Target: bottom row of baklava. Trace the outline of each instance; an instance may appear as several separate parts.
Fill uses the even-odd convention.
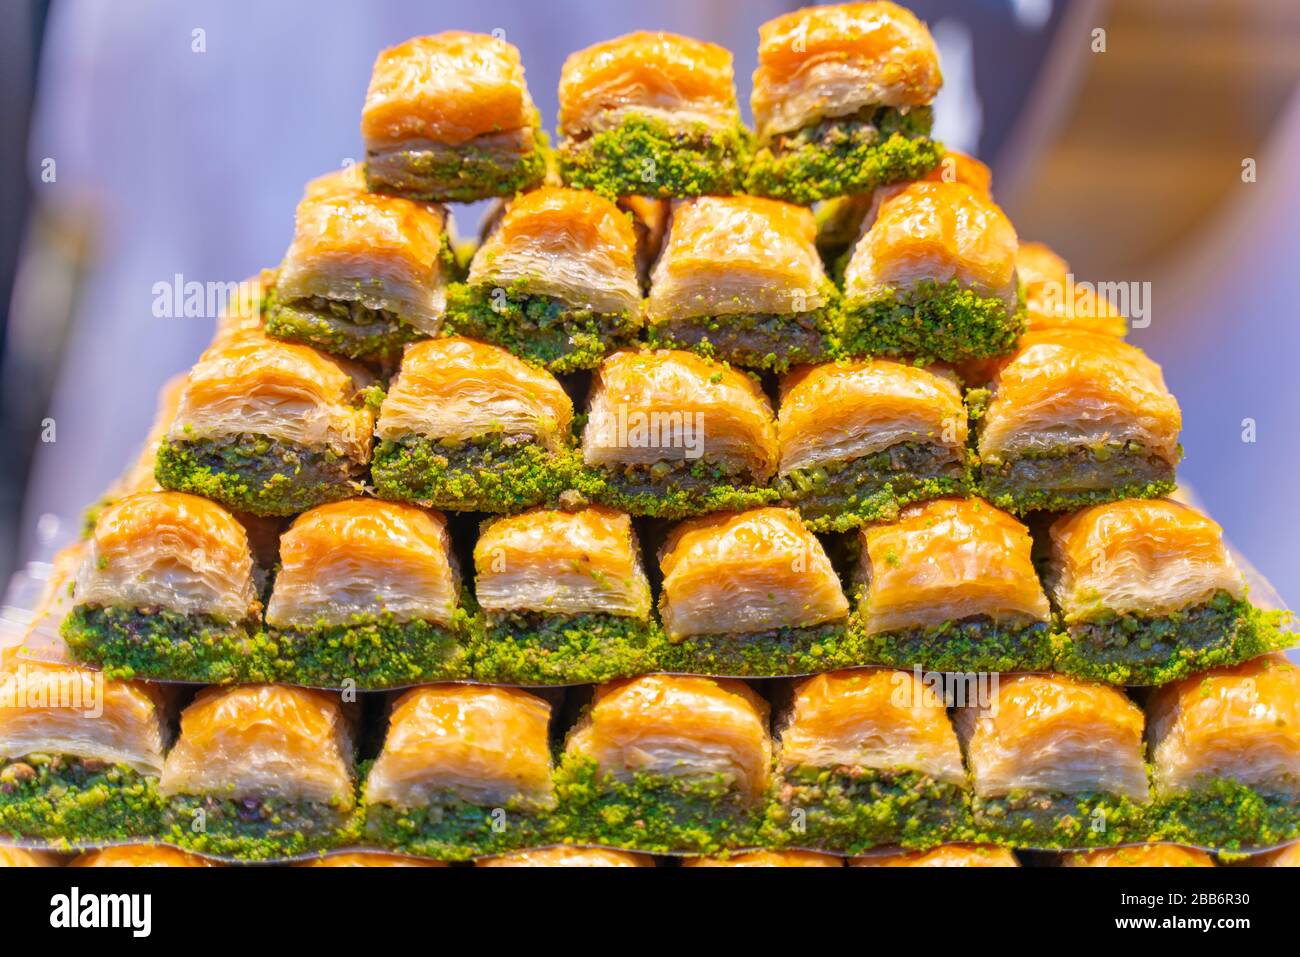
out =
[[[1004,846],[947,844],[923,851],[890,851],[850,858],[803,850],[749,851],[724,856],[683,858],[679,863],[688,867],[833,867],[939,867],[1021,867],[1017,854]],[[1216,867],[1216,858],[1203,850],[1172,844],[1154,843],[1057,854],[1037,863],[1068,867]],[[590,847],[553,846],[478,859],[474,864],[481,867],[653,867],[662,862],[642,853]],[[65,862],[69,867],[222,867],[220,862],[163,845],[118,845],[83,853]],[[445,862],[375,851],[342,851],[301,861],[297,866],[318,867],[446,867]],[[55,853],[0,846],[0,867],[38,867],[63,866],[65,859]],[[1292,844],[1280,849],[1251,856],[1235,862],[1255,866],[1300,867],[1300,844]]]
[[[650,853],[704,855],[755,848],[802,848],[850,856],[893,845],[917,850],[955,842],[1069,850],[1157,840],[1230,851],[1266,849],[1300,838],[1300,671],[1280,656],[1266,656],[1159,688],[1140,705],[1120,689],[1043,674],[942,676],[878,668],[833,672],[795,682],[771,682],[767,697],[740,681],[654,674],[597,686],[587,701],[484,685],[443,683],[350,703],[344,694],[274,685],[207,688],[185,706],[171,747],[168,693],[154,684],[114,682],[66,665],[42,665],[9,655],[2,692],[20,705],[0,710],[0,840],[47,841],[58,847],[152,840],[235,860],[275,860],[361,845],[440,860],[460,860],[555,844],[596,845]],[[386,721],[362,722],[364,706],[387,706]],[[556,710],[576,719],[561,738],[554,734]],[[779,716],[773,736],[768,718],[772,704]]]

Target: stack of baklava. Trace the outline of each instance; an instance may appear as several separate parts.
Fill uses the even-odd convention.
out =
[[[992,197],[989,169],[930,140],[931,105],[942,79],[926,26],[888,1],[798,10],[761,26],[751,132],[740,119],[729,51],[670,33],[634,33],[573,54],[562,68],[557,145],[543,132],[516,48],[497,37],[455,32],[417,38],[379,54],[361,117],[366,161],[307,184],[287,254],[224,313],[212,343],[188,374],[168,385],[140,460],[91,511],[84,539],[61,554],[23,640],[0,660],[14,707],[0,709],[0,838],[56,851],[97,848],[78,864],[299,860],[328,864],[644,865],[656,855],[743,865],[1015,865],[1014,848],[1059,852],[1067,864],[1202,864],[1300,841],[1300,675],[1279,652],[1293,639],[1284,615],[1254,605],[1218,526],[1175,494],[1181,412],[1153,361],[1125,340],[1125,317],[1043,246],[1023,243]],[[455,241],[445,204],[496,198],[478,243]]]

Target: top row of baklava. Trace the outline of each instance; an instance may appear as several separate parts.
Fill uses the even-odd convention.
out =
[[[592,46],[568,56],[560,74],[557,169],[564,182],[612,197],[629,195],[667,198],[747,192],[802,203],[868,191],[881,184],[920,177],[938,164],[943,149],[930,139],[931,104],[942,82],[935,45],[924,23],[891,1],[806,7],[762,24],[751,101],[756,130],[751,134],[739,115],[731,52],[714,44],[662,32],[637,32]],[[461,202],[508,195],[542,184],[551,165],[547,138],[525,81],[519,50],[501,38],[481,34],[448,32],[413,39],[382,52],[375,63],[362,116],[369,188],[424,201]]]

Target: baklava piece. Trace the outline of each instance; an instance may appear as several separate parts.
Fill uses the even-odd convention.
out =
[[[474,548],[476,598],[483,611],[483,638],[474,656],[474,676],[477,680],[530,685],[592,683],[654,671],[662,634],[653,619],[650,587],[642,562],[636,533],[628,516],[599,506],[573,511],[539,509],[487,522]]]
[[[988,701],[955,709],[955,720],[974,782],[973,813],[978,838],[1020,847],[1075,848],[1115,845],[1148,838],[1150,792],[1143,752],[1143,713],[1121,690],[1057,675],[1003,674]]]
[[[647,340],[652,347],[688,349],[732,365],[784,372],[791,364],[821,362],[833,354],[838,293],[824,271],[814,244],[816,227],[810,210],[773,200],[738,195],[734,197],[704,197],[675,204],[666,245],[653,270],[647,309]]]
[[[358,365],[332,358],[308,346],[271,339],[258,329],[243,329],[218,340],[189,372],[172,426],[157,455],[156,478],[162,488],[209,497],[231,509],[263,516],[290,516],[317,505],[357,495],[364,485],[371,449],[376,393],[371,375]]]
[[[764,835],[772,844],[823,850],[841,854],[859,854],[874,847],[897,845],[923,849],[958,838],[970,824],[968,783],[958,739],[946,712],[944,700],[912,673],[871,668],[823,673],[798,684],[778,730],[776,799],[770,807]]]
[[[260,636],[261,608],[255,581],[255,568],[245,528],[218,504],[196,496],[171,491],[130,495],[104,510],[88,543],[74,587],[74,605],[61,630],[76,660],[103,668],[110,677],[217,683],[276,680],[280,673],[277,655]]]
[[[222,866],[218,862],[165,845],[149,844],[129,844],[109,847],[81,854],[68,863],[68,867],[211,867]]]
[[[1062,867],[1214,867],[1215,863],[1212,857],[1203,850],[1166,843],[1147,843],[1082,852],[1076,852],[1063,855],[1059,863]]]
[[[987,402],[977,413],[977,445],[983,494],[997,506],[1018,513],[1036,510],[1066,511],[1125,498],[1153,498],[1174,490],[1176,465],[1181,457],[1181,413],[1177,402],[1167,389],[1159,366],[1140,350],[1112,336],[1078,331],[1055,330],[1024,336],[1016,353],[1003,364],[992,382]]]
[[[929,138],[932,121],[931,104],[942,83],[936,47],[926,27],[909,11],[887,1],[807,7],[770,20],[759,28],[758,68],[754,73],[751,101],[758,142],[746,181],[746,191],[802,204],[841,195],[867,192],[881,184],[919,178],[934,168],[943,155],[942,147]]]
[[[1294,635],[1282,629],[1282,613],[1258,610],[1247,600],[1245,582],[1223,542],[1219,525],[1190,507],[1168,499],[1137,499],[1092,506],[1058,518],[1050,527],[1047,575],[1049,591],[1066,631],[1055,669],[1081,677],[1122,685],[1162,685],[1212,667],[1237,663],[1293,643]]]
[[[1050,607],[1031,558],[1032,543],[1029,530],[1013,517],[977,499],[941,499],[905,508],[897,522],[863,528],[859,536],[859,585],[861,592],[854,625],[862,634],[863,652],[871,663],[954,672],[1002,672],[1049,669],[1053,660]]]
[[[345,852],[325,854],[297,865],[303,867],[444,867],[448,865],[444,862],[382,852],[370,851]]]
[[[847,355],[894,355],[955,362],[1000,356],[1011,351],[1024,328],[1024,308],[1020,300],[1015,259],[1018,241],[1014,227],[988,195],[964,183],[923,181],[878,190],[862,234],[845,269],[842,314],[842,346]]]
[[[798,509],[807,526],[816,531],[848,531],[867,522],[896,520],[901,505],[948,495],[964,495],[970,490],[972,477],[967,448],[968,420],[960,389],[950,374],[889,360],[879,359],[834,363],[791,371],[782,381],[778,425],[780,458],[775,485],[785,504]]]
[[[771,777],[772,746],[768,730],[768,705],[754,690],[736,680],[650,675],[599,686],[590,707],[567,737],[564,756],[555,778],[565,842],[601,845],[653,853],[711,854],[752,846],[761,821]]]
[[[844,867],[844,861],[836,856],[809,851],[795,850],[775,851],[765,850],[738,853],[722,857],[707,857],[703,856],[687,858],[683,862],[683,866],[692,867]]]
[[[1300,838],[1300,670],[1278,653],[1180,680],[1155,691],[1146,705],[1160,839],[1231,851],[1266,848]]]
[[[654,858],[642,854],[603,848],[589,848],[561,846],[525,851],[520,851],[496,857],[486,858],[476,862],[477,866],[486,867],[654,867]]]
[[[1016,258],[1018,275],[1024,290],[1026,309],[1026,331],[1037,332],[1052,329],[1073,329],[1109,335],[1123,339],[1127,331],[1127,318],[1092,285],[1076,283],[1067,263],[1043,243],[1021,243]]]
[[[544,186],[512,200],[474,256],[466,283],[451,288],[446,327],[449,332],[491,342],[559,374],[596,367],[607,353],[635,338],[641,319],[641,291],[637,268],[637,236],[630,218],[611,201],[588,191]]]
[[[355,796],[352,712],[335,693],[287,686],[250,684],[226,689],[203,689],[181,714],[179,738],[164,762],[159,790],[169,798],[167,841],[195,852],[251,861],[280,859],[329,850],[355,842],[358,825]]]
[[[57,867],[62,865],[62,860],[59,855],[49,852],[16,847],[0,846],[0,868],[13,867]]]
[[[532,506],[553,503],[568,489],[577,463],[571,427],[573,413],[572,400],[555,377],[498,347],[458,337],[416,343],[409,346],[380,409],[372,475],[378,497],[454,511],[516,512]]]
[[[371,499],[355,499],[318,507],[300,516],[280,539],[279,567],[266,609],[267,636],[287,663],[286,678],[300,684],[336,687],[349,680],[362,689],[377,689],[469,675],[468,653],[472,612],[462,604],[460,576],[443,515],[414,506]]]
[[[596,191],[612,199],[622,196],[679,197],[740,193],[749,156],[750,135],[741,123],[735,89],[731,53],[720,46],[669,33],[640,31],[603,42],[569,55],[562,68],[559,90],[559,171],[566,184]]]
[[[329,353],[386,363],[398,359],[406,342],[438,334],[447,302],[446,286],[452,266],[446,211],[438,206],[367,191],[360,166],[354,166],[310,181],[297,208],[294,236],[265,305],[265,330],[273,338],[305,343]]]
[[[897,853],[883,853],[853,858],[848,864],[852,867],[1016,867],[1021,866],[1014,853],[1009,849],[992,845],[968,844],[944,844],[929,850]]]
[[[516,688],[469,685],[434,685],[410,689],[394,702],[383,747],[364,784],[365,834],[369,842],[392,851],[450,861],[544,845],[556,799],[552,783],[549,727],[551,708],[546,700]]]
[[[864,663],[848,639],[848,604],[837,573],[818,539],[802,525],[795,511],[779,508],[763,508],[740,513],[722,513],[682,523],[671,532],[660,553],[660,565],[663,575],[659,609],[668,641],[662,657],[664,670],[716,675],[761,676],[801,674]]]
[[[607,358],[593,378],[582,445],[584,463],[583,490],[590,499],[633,515],[677,519],[725,509],[741,509],[774,502],[778,494],[766,485],[776,469],[778,450],[772,406],[758,384],[744,373],[685,351],[621,351]]]
[[[365,179],[372,190],[423,201],[464,202],[509,195],[540,185],[546,176],[548,146],[538,112],[528,92],[518,49],[497,36],[454,31],[415,38],[381,52],[375,62],[362,115],[361,130],[366,149]]]

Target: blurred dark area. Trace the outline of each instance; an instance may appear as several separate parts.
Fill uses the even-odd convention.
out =
[[[11,134],[0,145],[0,357],[4,462],[0,475],[0,582],[22,561],[45,557],[77,533],[80,513],[129,461],[146,431],[161,383],[190,364],[211,336],[211,320],[154,317],[155,286],[176,280],[235,282],[277,262],[288,243],[303,182],[360,154],[359,111],[376,51],[414,35],[447,29],[500,30],[521,49],[530,88],[549,126],[554,124],[559,67],[568,52],[632,29],[662,28],[718,42],[735,52],[738,91],[746,115],[760,22],[801,4],[776,0],[666,0],[651,7],[628,0],[542,3],[488,0],[469,5],[433,0],[195,0],[189,3],[14,0],[0,6],[3,120]],[[992,165],[994,192],[1025,240],[1045,240],[1066,257],[1083,280],[1152,283],[1152,323],[1130,337],[1162,364],[1184,411],[1185,479],[1235,542],[1294,604],[1300,600],[1300,565],[1294,560],[1300,505],[1292,493],[1300,452],[1291,424],[1300,407],[1300,381],[1290,369],[1300,336],[1291,314],[1300,295],[1300,240],[1292,224],[1300,214],[1300,2],[1281,0],[913,0],[940,47],[946,86],[936,107],[938,137]],[[479,208],[455,210],[461,234],[473,233]],[[1247,160],[1259,171],[1250,183],[1241,174]]]

